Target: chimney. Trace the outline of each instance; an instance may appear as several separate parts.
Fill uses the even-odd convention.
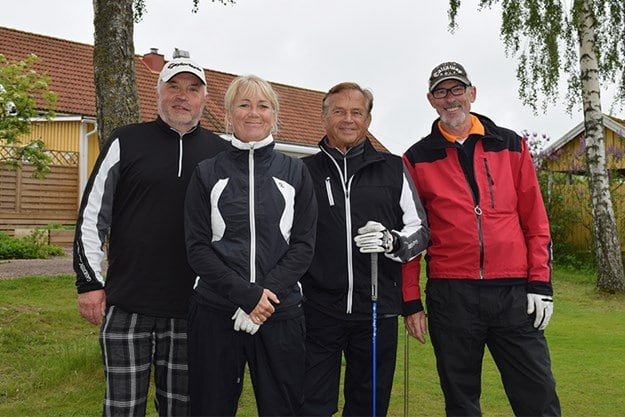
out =
[[[145,64],[152,72],[159,73],[162,69],[165,63],[164,55],[158,53],[158,48],[151,48],[149,53],[143,56],[143,60]]]

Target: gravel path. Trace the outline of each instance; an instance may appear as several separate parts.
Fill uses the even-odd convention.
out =
[[[25,276],[42,276],[74,274],[72,266],[72,257],[70,253],[66,252],[66,254],[61,256],[57,256],[47,259],[37,259],[27,260],[23,259],[9,260],[0,260],[0,278],[15,278]]]

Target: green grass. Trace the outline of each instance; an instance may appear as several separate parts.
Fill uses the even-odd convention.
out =
[[[96,328],[80,318],[77,311],[75,289],[72,276],[28,277],[18,279],[0,280],[0,416],[100,416],[103,391],[103,375]],[[586,273],[556,270],[554,274],[555,314],[546,332],[550,347],[554,372],[564,416],[623,416],[625,404],[625,296],[600,294],[594,288],[594,277]],[[443,401],[438,382],[431,344],[421,345],[412,338],[409,343],[409,416],[444,416]],[[508,416],[512,415],[497,372],[491,358],[487,355],[484,365],[482,405],[485,416]],[[402,416],[404,408],[404,342],[403,323],[401,327],[397,367],[389,416]],[[255,416],[256,410],[250,383],[246,380],[238,416]],[[155,416],[154,406],[150,400],[148,415]]]

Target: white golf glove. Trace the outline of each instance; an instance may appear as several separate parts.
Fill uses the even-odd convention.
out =
[[[260,326],[259,324],[255,324],[250,318],[248,314],[247,314],[240,308],[238,308],[232,317],[232,320],[234,320],[234,331],[243,331],[253,335],[257,332]]]
[[[543,330],[547,327],[553,312],[553,300],[552,296],[531,293],[527,293],[527,314],[536,313],[533,326],[539,330]]]
[[[394,237],[390,231],[385,226],[378,222],[372,221],[368,221],[366,225],[358,229],[358,235],[354,237],[354,240],[361,253],[389,253],[393,251],[394,247]]]

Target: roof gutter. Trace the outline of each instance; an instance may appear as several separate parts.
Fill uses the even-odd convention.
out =
[[[286,154],[292,156],[301,157],[310,155],[314,155],[320,151],[319,147],[315,146],[297,145],[289,143],[275,142],[275,150]]]
[[[88,161],[89,137],[97,133],[97,121],[93,118],[82,118],[81,116],[80,121],[79,157],[79,191],[78,196],[79,200],[79,204],[88,179]],[[93,130],[88,130],[89,126],[93,126]]]

